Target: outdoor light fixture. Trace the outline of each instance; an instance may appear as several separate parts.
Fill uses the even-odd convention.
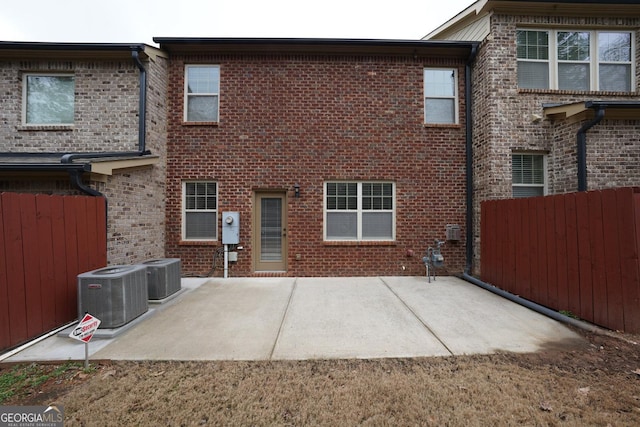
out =
[[[296,183],[293,188],[294,188],[294,196],[295,198],[299,198],[300,196],[300,185]]]

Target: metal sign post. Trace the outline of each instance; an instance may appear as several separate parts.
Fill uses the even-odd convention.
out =
[[[85,346],[85,359],[84,368],[87,369],[89,368],[89,349],[88,345],[93,335],[100,325],[101,321],[87,312],[77,326],[73,329],[69,335],[69,337],[84,342]]]

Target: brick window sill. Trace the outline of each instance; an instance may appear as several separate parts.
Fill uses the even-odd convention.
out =
[[[542,94],[565,95],[609,96],[624,97],[636,97],[640,95],[640,92],[625,92],[603,91],[578,91],[570,90],[548,89],[533,89],[519,88],[517,93],[524,94]]]
[[[443,128],[458,129],[462,127],[463,126],[459,123],[453,124],[442,124],[428,123],[424,123],[423,126],[425,128]]]
[[[323,244],[325,246],[396,246],[398,242],[394,241],[324,241]]]
[[[219,122],[182,122],[182,125],[185,126],[200,126],[217,127],[219,126]]]
[[[182,240],[178,242],[179,247],[180,246],[218,246],[219,244],[218,240],[214,241],[191,241],[193,240],[186,241]]]
[[[63,125],[21,125],[17,127],[17,131],[70,131],[74,129],[74,125],[70,124]]]

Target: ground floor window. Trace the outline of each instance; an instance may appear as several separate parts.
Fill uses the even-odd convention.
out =
[[[530,153],[512,153],[512,193],[514,198],[520,198],[546,195],[547,174],[546,173],[546,157],[544,154]]]
[[[196,181],[192,182],[183,182],[182,213],[182,240],[217,240],[217,183],[209,181]]]
[[[325,182],[325,197],[324,218],[325,240],[395,240],[395,185],[391,182]]]

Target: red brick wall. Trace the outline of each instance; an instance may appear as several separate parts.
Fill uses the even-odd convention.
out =
[[[464,266],[465,196],[464,65],[462,61],[406,57],[358,56],[245,55],[201,56],[192,58],[173,56],[169,71],[168,163],[166,252],[168,257],[180,257],[184,274],[206,274],[211,268],[214,250],[221,244],[181,242],[181,184],[183,180],[213,180],[218,182],[218,211],[239,211],[241,216],[241,244],[245,247],[229,271],[232,276],[252,275],[252,227],[253,191],[258,190],[286,190],[288,217],[288,276],[423,275],[422,253],[434,239],[444,239],[446,224],[459,224],[463,230],[461,242],[447,242],[443,251],[448,272],[461,272]],[[396,241],[391,243],[341,244],[323,242],[323,183],[327,180],[384,180],[396,183]],[[191,63],[219,64],[221,72],[220,99],[220,121],[218,125],[183,125],[184,65]],[[460,125],[431,127],[423,125],[423,69],[426,65],[458,67]],[[300,184],[300,198],[293,198],[294,183]]]

